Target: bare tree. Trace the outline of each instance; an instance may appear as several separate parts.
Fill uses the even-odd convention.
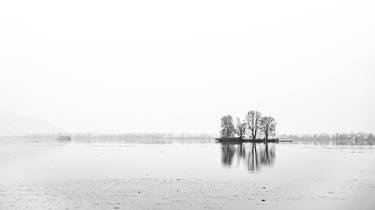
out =
[[[226,115],[228,116],[223,116],[221,119],[221,128],[222,128],[220,132],[222,138],[228,138],[233,137],[235,132],[235,128],[233,123],[233,119],[231,115]]]
[[[249,111],[246,116],[245,119],[247,126],[251,133],[252,139],[256,139],[259,128],[261,116],[261,113],[259,111],[255,111],[251,110],[253,111]]]
[[[241,119],[237,117],[236,120],[236,127],[235,131],[237,135],[238,135],[240,139],[243,139],[244,135],[246,131],[246,123],[244,123],[244,122],[240,120]]]
[[[269,116],[265,116],[260,119],[260,130],[261,132],[264,136],[267,141],[268,139],[268,137],[273,135],[275,134],[276,122],[273,117]]]

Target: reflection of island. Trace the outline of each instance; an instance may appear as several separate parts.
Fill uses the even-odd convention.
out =
[[[234,157],[239,161],[244,161],[249,171],[255,171],[259,170],[263,166],[268,166],[273,164],[275,159],[275,144],[254,144],[256,143],[250,144],[240,144],[222,143],[222,162],[224,166],[232,166]]]

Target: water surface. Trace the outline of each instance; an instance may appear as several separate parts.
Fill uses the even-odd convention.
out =
[[[191,143],[131,143],[123,142],[101,143],[58,142],[52,141],[30,142],[8,142],[0,144],[0,185],[3,189],[2,206],[16,205],[12,199],[22,199],[22,186],[28,186],[31,191],[44,192],[49,185],[48,192],[58,198],[61,194],[55,195],[57,185],[69,183],[71,192],[81,190],[81,194],[88,196],[83,201],[72,197],[72,204],[86,202],[86,206],[81,208],[91,209],[95,207],[102,209],[109,206],[92,206],[93,186],[117,186],[106,190],[111,193],[106,200],[116,200],[119,208],[125,208],[123,201],[131,200],[129,186],[133,189],[142,186],[142,190],[151,194],[146,203],[139,200],[139,209],[150,208],[157,208],[159,203],[161,208],[191,208],[195,198],[167,191],[178,186],[192,193],[199,193],[203,190],[208,190],[209,197],[202,201],[203,205],[219,208],[236,205],[240,208],[251,207],[270,208],[278,206],[293,207],[297,208],[304,203],[314,203],[316,207],[339,207],[346,210],[356,205],[366,209],[373,209],[375,203],[372,198],[375,194],[375,145],[342,145],[326,144],[322,145],[286,143],[274,144],[243,144]],[[178,203],[165,200],[158,201],[160,192],[155,186],[171,186],[163,192],[182,202]],[[34,195],[31,196],[42,198],[46,208],[55,200]],[[117,194],[127,191],[123,197],[117,202]],[[62,199],[59,208],[67,207],[66,200]],[[31,204],[26,199],[20,207]],[[215,203],[222,198],[222,207]],[[231,200],[227,198],[227,194],[234,196]]]

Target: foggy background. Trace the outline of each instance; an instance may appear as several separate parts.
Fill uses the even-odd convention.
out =
[[[34,132],[81,132],[114,133],[132,132],[215,133],[219,130],[221,116],[227,114],[243,118],[250,109],[260,110],[264,115],[272,115],[278,123],[276,132],[298,134],[304,133],[325,132],[375,131],[375,4],[372,0],[341,1],[328,0],[308,1],[213,1],[207,0],[171,1],[87,1],[80,0],[56,1],[0,1],[0,135]]]

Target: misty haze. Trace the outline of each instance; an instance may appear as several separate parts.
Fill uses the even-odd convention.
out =
[[[31,1],[0,1],[0,209],[259,209],[375,209],[375,33],[375,2],[368,0],[353,1],[321,0],[311,2],[287,1],[214,1],[210,0],[172,1],[168,0],[106,1],[69,0],[60,2],[41,0]]]

